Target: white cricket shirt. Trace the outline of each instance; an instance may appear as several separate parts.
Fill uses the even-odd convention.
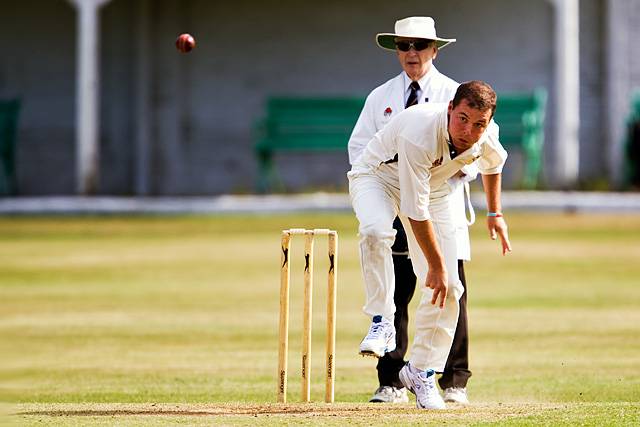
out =
[[[495,174],[500,173],[508,155],[499,142],[497,125],[492,122],[476,144],[452,160],[449,153],[449,137],[447,129],[447,103],[428,103],[414,106],[399,113],[381,130],[371,139],[353,165],[352,171],[356,173],[381,173],[396,180],[400,190],[400,212],[410,218],[421,221],[430,219],[428,207],[430,198],[446,196],[450,191],[449,185],[442,185],[461,168],[476,161],[481,174]],[[398,155],[397,163],[385,164],[393,158]]]

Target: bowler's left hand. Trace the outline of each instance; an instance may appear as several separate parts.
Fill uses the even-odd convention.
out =
[[[487,224],[489,232],[490,238],[495,241],[497,236],[499,236],[501,241],[502,247],[502,253],[504,256],[507,252],[511,252],[512,250],[508,235],[508,227],[503,217],[487,217]]]

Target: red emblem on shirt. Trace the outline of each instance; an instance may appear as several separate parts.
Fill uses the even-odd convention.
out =
[[[391,107],[387,107],[384,111],[384,116],[387,117],[391,116],[392,112],[392,111]]]

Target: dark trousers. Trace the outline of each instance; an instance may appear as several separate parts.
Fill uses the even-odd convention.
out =
[[[394,324],[396,329],[396,350],[387,354],[378,360],[377,369],[380,386],[393,386],[399,388],[403,387],[398,376],[399,372],[405,363],[404,357],[408,349],[408,306],[414,294],[416,286],[416,277],[413,271],[411,260],[407,257],[408,249],[405,232],[400,221],[397,217],[393,224],[397,234],[392,250],[394,254],[393,258],[395,279],[395,287],[394,300],[396,307]],[[460,313],[453,342],[442,377],[438,380],[441,388],[456,387],[465,387],[471,373],[468,368],[468,339],[466,302],[467,296],[463,260],[458,260],[458,271],[460,279],[465,290],[460,300]]]

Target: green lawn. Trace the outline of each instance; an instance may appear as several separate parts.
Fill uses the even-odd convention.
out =
[[[469,285],[472,378],[469,384],[470,408],[454,407],[441,413],[416,411],[413,404],[388,408],[365,403],[377,385],[374,359],[358,357],[356,349],[369,321],[361,312],[363,292],[359,269],[355,218],[351,214],[327,215],[291,216],[114,217],[38,217],[0,218],[0,403],[0,423],[68,425],[241,425],[254,424],[399,425],[432,423],[436,425],[639,425],[640,417],[640,216],[513,214],[508,218],[514,252],[502,258],[498,243],[488,240],[482,219],[472,228],[473,261],[466,266]],[[298,403],[300,390],[302,239],[293,241],[289,405],[274,405],[276,386],[280,229],[294,227],[334,228],[339,231],[337,373],[336,405]],[[312,400],[322,403],[326,269],[326,242],[318,237],[316,248],[312,373]]]

